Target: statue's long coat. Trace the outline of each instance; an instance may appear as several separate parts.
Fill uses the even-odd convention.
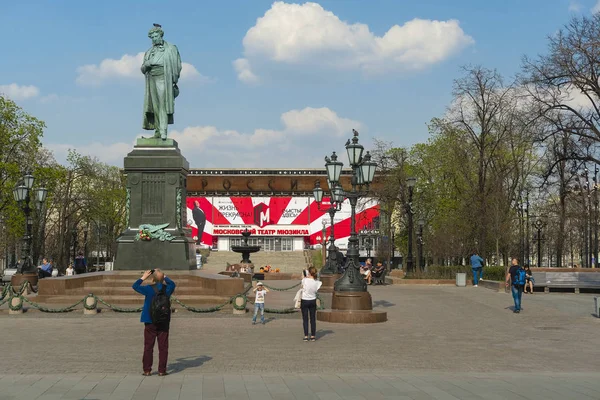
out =
[[[178,94],[178,90],[173,90],[178,81],[182,67],[180,55],[176,46],[164,41],[164,51],[163,60],[165,80],[165,96],[168,119],[168,124],[174,124],[174,100]],[[149,84],[149,76],[145,73],[145,89],[144,106],[143,129],[148,130],[154,130],[154,114]],[[152,47],[144,54],[144,62],[148,60],[150,56]]]

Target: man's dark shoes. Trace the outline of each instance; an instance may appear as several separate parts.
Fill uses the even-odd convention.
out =
[[[520,310],[514,310],[514,313],[520,313]]]
[[[151,376],[151,372],[149,371],[147,372],[143,372],[143,376]]]
[[[169,374],[167,372],[163,372],[158,374],[160,376],[166,376]]]

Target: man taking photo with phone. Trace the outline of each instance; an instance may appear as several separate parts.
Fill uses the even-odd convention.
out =
[[[170,297],[173,293],[175,289],[175,283],[170,279],[159,269],[152,269],[144,272],[141,278],[136,281],[132,287],[135,291],[145,296],[145,298],[140,320],[145,325],[144,332],[143,375],[150,376],[152,368],[154,343],[158,340],[159,359],[158,372],[159,376],[167,376],[168,342],[171,314],[171,308]],[[144,285],[143,283],[152,276],[152,283]]]

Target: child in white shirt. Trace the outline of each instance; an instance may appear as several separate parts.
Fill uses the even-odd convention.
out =
[[[260,309],[261,312],[261,322],[264,326],[265,322],[264,315],[264,311],[265,295],[270,291],[266,288],[265,288],[261,282],[258,282],[256,288],[253,289],[256,295],[254,305],[254,313],[252,323],[254,326],[256,323],[257,314]]]

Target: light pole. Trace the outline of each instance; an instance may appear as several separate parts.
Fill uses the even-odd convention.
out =
[[[526,216],[525,221],[526,227],[525,232],[526,230],[525,237],[525,251],[526,263],[529,267],[530,261],[530,239],[529,224],[530,226],[529,217],[529,209],[530,205],[529,200],[529,192],[527,189],[526,193],[525,212]]]
[[[335,187],[334,196],[338,201],[348,197],[351,208],[351,227],[350,238],[348,239],[347,262],[344,273],[341,278],[336,281],[334,285],[334,292],[367,292],[367,286],[365,281],[361,277],[359,271],[360,266],[359,261],[359,240],[356,229],[356,206],[359,198],[363,197],[368,193],[369,187],[374,178],[376,166],[375,162],[371,161],[371,156],[368,151],[363,155],[364,147],[358,143],[358,132],[353,129],[353,138],[346,143],[346,149],[350,165],[352,169],[351,186],[351,191],[344,190],[340,183],[340,179],[343,163],[337,161],[337,156],[334,151],[331,157],[325,157],[327,173],[329,182]]]
[[[23,177],[21,182],[13,191],[14,198],[24,213],[26,218],[26,226],[25,233],[22,239],[22,249],[21,253],[22,262],[11,282],[13,286],[17,286],[27,279],[34,286],[37,282],[38,277],[35,270],[36,268],[31,258],[32,242],[32,228],[33,220],[31,216],[32,208],[30,205],[33,193],[33,200],[40,205],[38,209],[42,209],[41,205],[45,202],[47,195],[47,188],[41,187],[33,190],[35,180],[33,175],[26,173]]]
[[[541,266],[542,259],[541,248],[541,243],[544,239],[545,240],[542,236],[542,230],[545,225],[545,224],[541,219],[537,219],[534,223],[534,226],[537,230],[537,239],[536,237],[537,245],[537,267],[540,268]]]
[[[407,260],[406,264],[407,268],[407,272],[413,272],[413,254],[412,250],[413,246],[413,219],[414,211],[412,207],[413,189],[416,183],[416,178],[412,177],[408,177],[406,181],[408,189],[408,202],[406,207],[406,211],[408,216],[408,245]]]
[[[343,190],[340,185],[335,185],[330,180],[329,185],[330,190],[329,205],[327,211],[330,217],[330,230],[328,255],[320,274],[331,275],[338,273],[339,267],[337,261],[337,252],[335,244],[334,225],[334,217],[336,212],[340,210],[344,199]],[[317,181],[313,190],[313,195],[320,211],[323,198],[324,192],[320,186],[320,182]],[[341,174],[341,169],[342,163],[337,161],[337,157],[335,153],[331,156],[334,158],[333,163],[339,163],[339,169]],[[324,237],[325,235],[325,220],[323,220],[323,225]],[[338,168],[338,164],[334,164],[332,168]],[[329,175],[329,166],[327,170]]]
[[[423,236],[424,220],[419,218],[418,223],[419,228],[418,232],[417,239],[418,252],[419,266],[421,270],[424,270],[425,264],[423,256]]]
[[[390,270],[394,263],[395,253],[395,228],[392,224],[391,231],[391,264],[392,265],[388,266],[388,271]]]
[[[325,265],[327,253],[326,252],[326,227],[327,223],[325,219],[322,219],[322,225],[321,252],[322,266],[324,266]]]
[[[72,257],[72,261],[74,267],[75,265],[76,254],[77,240],[77,229],[75,225],[74,225],[72,229],[72,242],[73,246]]]

